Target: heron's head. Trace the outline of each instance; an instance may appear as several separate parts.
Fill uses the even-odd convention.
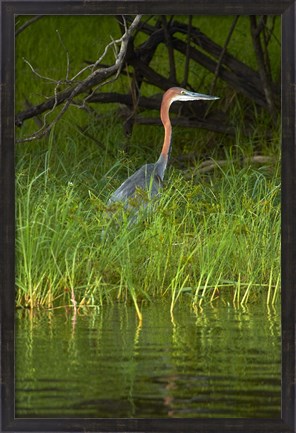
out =
[[[174,101],[185,101],[204,100],[215,100],[219,99],[219,97],[198,93],[192,92],[180,87],[172,87],[166,91],[163,97],[167,102],[170,106]]]

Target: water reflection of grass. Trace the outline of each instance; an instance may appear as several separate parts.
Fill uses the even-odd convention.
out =
[[[109,194],[127,174],[126,167],[132,164],[124,158],[111,167],[110,159],[116,160],[107,147],[102,154],[102,149],[84,144],[82,140],[61,143],[50,138],[49,146],[23,145],[18,153],[17,174],[17,305],[40,306],[69,305],[74,295],[78,305],[102,305],[116,301],[133,302],[140,316],[141,302],[167,296],[171,301],[171,309],[186,296],[194,307],[230,294],[236,304],[252,302],[263,293],[268,304],[274,302],[278,295],[280,283],[280,181],[277,163],[258,168],[249,163],[241,163],[242,155],[237,150],[223,167],[217,163],[215,170],[197,177],[195,172],[184,178],[184,173],[172,169],[167,173],[166,182],[161,198],[147,210],[139,213],[138,220],[132,224],[122,208],[113,209],[113,219],[109,215],[105,204]]]
[[[170,320],[169,301],[161,300],[143,306],[143,325],[136,322],[133,306],[124,304],[117,304],[80,312],[74,322],[72,312],[65,309],[50,311],[38,309],[18,311],[16,315],[16,417],[77,417],[160,418],[164,417],[201,418],[225,417],[272,418],[280,416],[281,359],[280,352],[280,319],[279,302],[274,306],[265,306],[260,302],[233,309],[219,300],[211,305],[204,305],[203,311],[190,311],[186,304],[178,302],[174,311],[174,323]]]

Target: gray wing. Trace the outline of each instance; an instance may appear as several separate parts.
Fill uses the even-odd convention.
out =
[[[137,194],[142,190],[148,193],[148,199],[156,195],[162,186],[162,182],[157,172],[157,164],[145,164],[125,181],[121,185],[111,196],[108,202],[110,204],[117,201],[126,201],[140,195],[141,194]]]

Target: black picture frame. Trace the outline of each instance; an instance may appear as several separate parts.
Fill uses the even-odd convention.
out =
[[[296,404],[295,350],[296,272],[296,143],[295,135],[296,131],[295,113],[296,37],[295,25],[296,3],[292,0],[194,0],[168,0],[97,0],[91,1],[71,0],[43,0],[39,1],[23,0],[0,0],[1,8],[1,105],[0,180],[0,300],[1,352],[1,386],[0,391],[1,405],[0,428],[2,432],[20,431],[33,432],[76,432],[81,431],[104,432],[214,432],[274,433],[285,432],[296,432],[295,408]],[[282,343],[282,405],[281,418],[277,419],[93,419],[30,419],[14,418],[14,360],[15,260],[15,219],[14,128],[14,35],[15,15],[24,14],[28,15],[43,14],[62,15],[109,14],[138,14],[148,14],[247,15],[282,15],[282,210],[282,264],[281,271],[282,293],[281,299]]]

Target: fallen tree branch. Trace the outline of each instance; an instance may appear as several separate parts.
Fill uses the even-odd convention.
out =
[[[210,172],[218,168],[227,166],[230,162],[226,160],[219,160],[215,161],[211,159],[202,162],[196,167],[188,169],[184,175],[185,179],[193,178],[191,176],[197,176],[201,174],[205,174]],[[274,164],[276,158],[262,155],[255,155],[253,156],[244,158],[239,160],[233,160],[232,162],[236,162],[243,165],[248,164],[252,164],[269,165]]]
[[[267,103],[264,91],[262,91],[262,83],[260,73],[256,71],[230,54],[228,51],[212,40],[203,33],[196,27],[192,26],[190,31],[192,46],[177,37],[172,39],[174,47],[185,56],[207,69],[214,75],[216,71],[218,77],[226,82],[238,92],[244,94],[247,98],[252,100],[262,107],[267,107]],[[164,36],[163,29],[156,29],[151,25],[147,23],[142,25],[141,30],[149,35],[152,44],[158,44],[164,41]],[[188,35],[188,25],[175,20],[169,29],[170,35],[176,35],[178,32],[184,35]],[[271,89],[273,98],[278,108],[280,105],[280,87],[271,82]],[[216,58],[218,62],[221,58],[222,60],[217,71],[217,63],[212,58]]]

